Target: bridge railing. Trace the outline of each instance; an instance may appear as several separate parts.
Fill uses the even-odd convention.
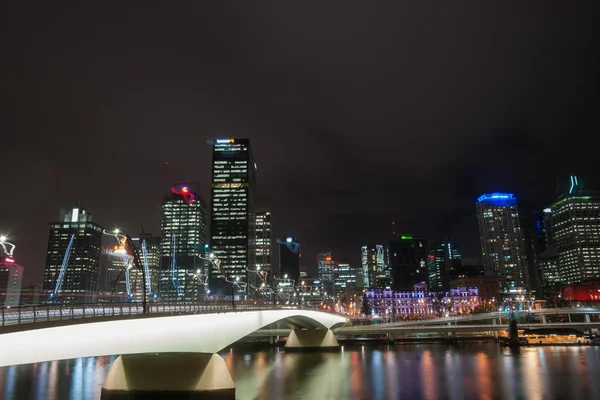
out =
[[[104,303],[61,305],[51,304],[31,306],[9,307],[0,308],[0,327],[45,322],[104,317],[129,316],[143,314],[143,307],[141,303],[128,302],[130,303]],[[296,306],[292,307],[280,306],[275,306],[271,303],[256,301],[236,301],[234,305],[230,300],[219,300],[180,304],[174,304],[152,303],[147,305],[147,314],[169,314],[174,315],[215,313],[233,311],[251,311],[280,309],[285,308],[324,311],[317,307],[306,307]]]

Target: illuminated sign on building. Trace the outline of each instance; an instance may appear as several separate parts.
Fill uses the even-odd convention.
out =
[[[183,196],[185,201],[188,205],[192,204],[195,198],[195,194],[189,191],[188,186],[184,186],[180,189],[175,188],[177,187],[172,187],[172,193],[179,195]]]
[[[515,198],[513,194],[509,193],[492,193],[490,194],[485,194],[481,196],[478,198],[478,202],[480,202],[488,200],[515,200]]]
[[[217,144],[234,143],[234,139],[217,139]]]

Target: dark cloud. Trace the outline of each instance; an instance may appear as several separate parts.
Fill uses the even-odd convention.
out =
[[[276,235],[296,234],[303,243],[305,264],[313,268],[315,252],[331,248],[338,257],[358,264],[358,245],[387,239],[392,218],[402,230],[430,237],[453,233],[471,258],[479,252],[473,199],[486,190],[508,190],[516,192],[526,213],[553,200],[556,177],[575,171],[589,178],[590,184],[600,188],[597,163],[599,38],[594,18],[599,8],[594,1],[554,4],[546,2],[472,2],[459,5],[391,2],[363,3],[323,1],[315,3],[250,2],[126,4],[10,4],[2,15],[2,126],[3,194],[0,198],[0,228],[16,240],[20,259],[27,268],[27,282],[41,280],[48,221],[56,218],[59,208],[80,201],[101,225],[126,227],[135,233],[140,224],[158,233],[165,160],[172,180],[199,180],[202,195],[208,199],[211,152],[205,140],[217,136],[251,137],[258,164],[258,205],[273,208]]]

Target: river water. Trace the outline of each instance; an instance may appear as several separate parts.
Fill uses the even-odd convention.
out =
[[[338,352],[310,353],[286,353],[281,349],[232,349],[221,353],[235,381],[237,399],[305,399],[314,400],[339,399],[600,399],[600,347],[526,347],[516,350],[499,347],[492,343],[473,344],[460,347],[450,347],[442,344],[345,346]],[[10,400],[15,399],[61,400],[66,399],[99,399],[101,386],[115,356],[109,357],[95,357],[0,368],[0,399]]]

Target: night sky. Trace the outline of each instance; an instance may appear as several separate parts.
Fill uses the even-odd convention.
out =
[[[0,200],[0,230],[17,245],[15,257],[25,268],[26,284],[42,282],[49,221],[57,220],[59,209],[81,203],[104,228],[125,227],[133,236],[142,229],[159,234],[165,160],[169,162],[171,181],[200,181],[200,195],[209,202],[211,154],[208,138],[250,137],[258,164],[257,205],[272,209],[275,236],[294,234],[302,244],[303,264],[313,273],[317,251],[333,250],[335,260],[360,264],[360,245],[386,241],[394,218],[398,231],[432,238],[452,234],[468,258],[480,253],[474,202],[482,192],[509,191],[516,193],[523,214],[553,202],[557,178],[573,172],[587,178],[589,186],[599,189],[600,42],[597,1],[460,2],[460,8],[443,1],[432,7],[420,2],[323,2],[192,2],[139,2],[136,8],[129,2],[74,2],[13,2],[3,5],[0,15],[1,45],[0,147],[3,173]]]

